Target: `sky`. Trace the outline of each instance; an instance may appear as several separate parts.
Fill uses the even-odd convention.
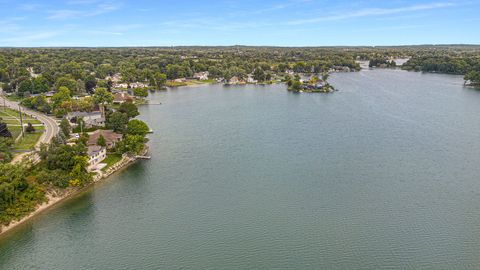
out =
[[[419,0],[415,1],[393,0],[334,1],[314,0],[221,0],[217,1],[203,0],[159,0],[119,0],[115,1],[103,0],[34,0],[30,1],[16,0],[0,0],[0,47],[74,46],[79,47],[141,46],[220,45],[318,46],[355,46],[435,44],[480,44],[480,0],[452,1]]]

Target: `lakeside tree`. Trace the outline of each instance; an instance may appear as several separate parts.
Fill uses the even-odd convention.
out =
[[[469,72],[464,76],[465,84],[468,82],[472,85],[476,86],[480,86],[480,72],[473,70]]]
[[[127,125],[127,134],[134,135],[139,135],[144,137],[149,131],[149,129],[148,125],[144,122],[140,120],[136,119],[133,119],[129,121]]]
[[[137,107],[134,103],[130,102],[124,102],[119,106],[118,111],[127,114],[127,115],[129,118],[133,118],[139,115],[139,112]]]
[[[115,112],[107,114],[106,124],[107,128],[112,129],[117,132],[124,133],[126,128],[126,126],[129,120],[128,114],[117,111]]]
[[[134,96],[138,97],[142,97],[143,98],[148,96],[148,90],[144,88],[134,88],[133,90]]]

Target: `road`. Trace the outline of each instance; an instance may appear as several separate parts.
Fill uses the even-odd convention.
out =
[[[54,118],[48,116],[42,113],[31,110],[24,107],[19,105],[19,103],[17,102],[11,101],[0,95],[0,106],[3,106],[5,104],[6,107],[17,110],[19,109],[19,106],[23,112],[37,119],[43,123],[45,127],[45,131],[44,132],[34,147],[38,150],[42,143],[48,143],[57,135],[59,131],[59,127],[57,123]],[[19,162],[23,157],[29,153],[18,155],[12,160],[12,164],[13,163]],[[38,157],[31,157],[34,162],[38,160]]]

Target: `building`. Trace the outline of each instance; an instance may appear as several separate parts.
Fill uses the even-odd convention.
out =
[[[89,134],[89,138],[87,142],[87,146],[97,146],[97,142],[99,137],[102,136],[105,140],[107,149],[111,149],[115,147],[116,143],[120,142],[123,138],[123,135],[115,132],[112,130],[97,130]]]
[[[93,171],[99,169],[99,163],[103,161],[106,157],[106,148],[104,147],[93,145],[95,146],[88,146],[87,152],[88,158],[88,164],[89,164],[87,168],[88,171]]]
[[[209,79],[208,75],[209,77],[209,72],[207,71],[203,71],[205,72],[199,72],[194,74],[193,78],[199,80],[207,80]]]
[[[105,79],[106,81],[110,81],[109,80],[113,82],[113,83],[117,83],[121,81],[122,77],[121,79],[121,75],[120,73],[116,73],[111,76],[107,76]]]
[[[236,76],[232,77],[229,81],[229,84],[238,84],[240,83],[240,79]]]
[[[258,83],[258,80],[254,79],[253,75],[249,74],[247,79],[247,83]]]
[[[114,98],[113,103],[116,104],[121,104],[125,102],[133,102],[133,99],[128,93],[124,92],[118,92],[114,94]]]
[[[83,121],[85,124],[84,128],[99,127],[104,127],[105,125],[105,118],[100,111],[88,112],[81,112],[75,111],[77,112],[69,112],[66,116],[66,118],[71,124],[76,125],[77,122],[79,118],[83,119]]]

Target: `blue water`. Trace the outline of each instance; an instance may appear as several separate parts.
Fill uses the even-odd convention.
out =
[[[374,269],[480,269],[480,110],[480,91],[463,87],[463,80],[459,76],[413,73],[397,70],[366,70],[358,73],[333,74],[329,81],[341,91],[330,94],[296,94],[287,92],[284,86],[225,86],[217,85],[179,88],[152,94],[149,98],[162,104],[141,107],[141,117],[156,131],[151,137],[152,160],[140,162],[71,200],[48,211],[0,239],[0,269]]]

